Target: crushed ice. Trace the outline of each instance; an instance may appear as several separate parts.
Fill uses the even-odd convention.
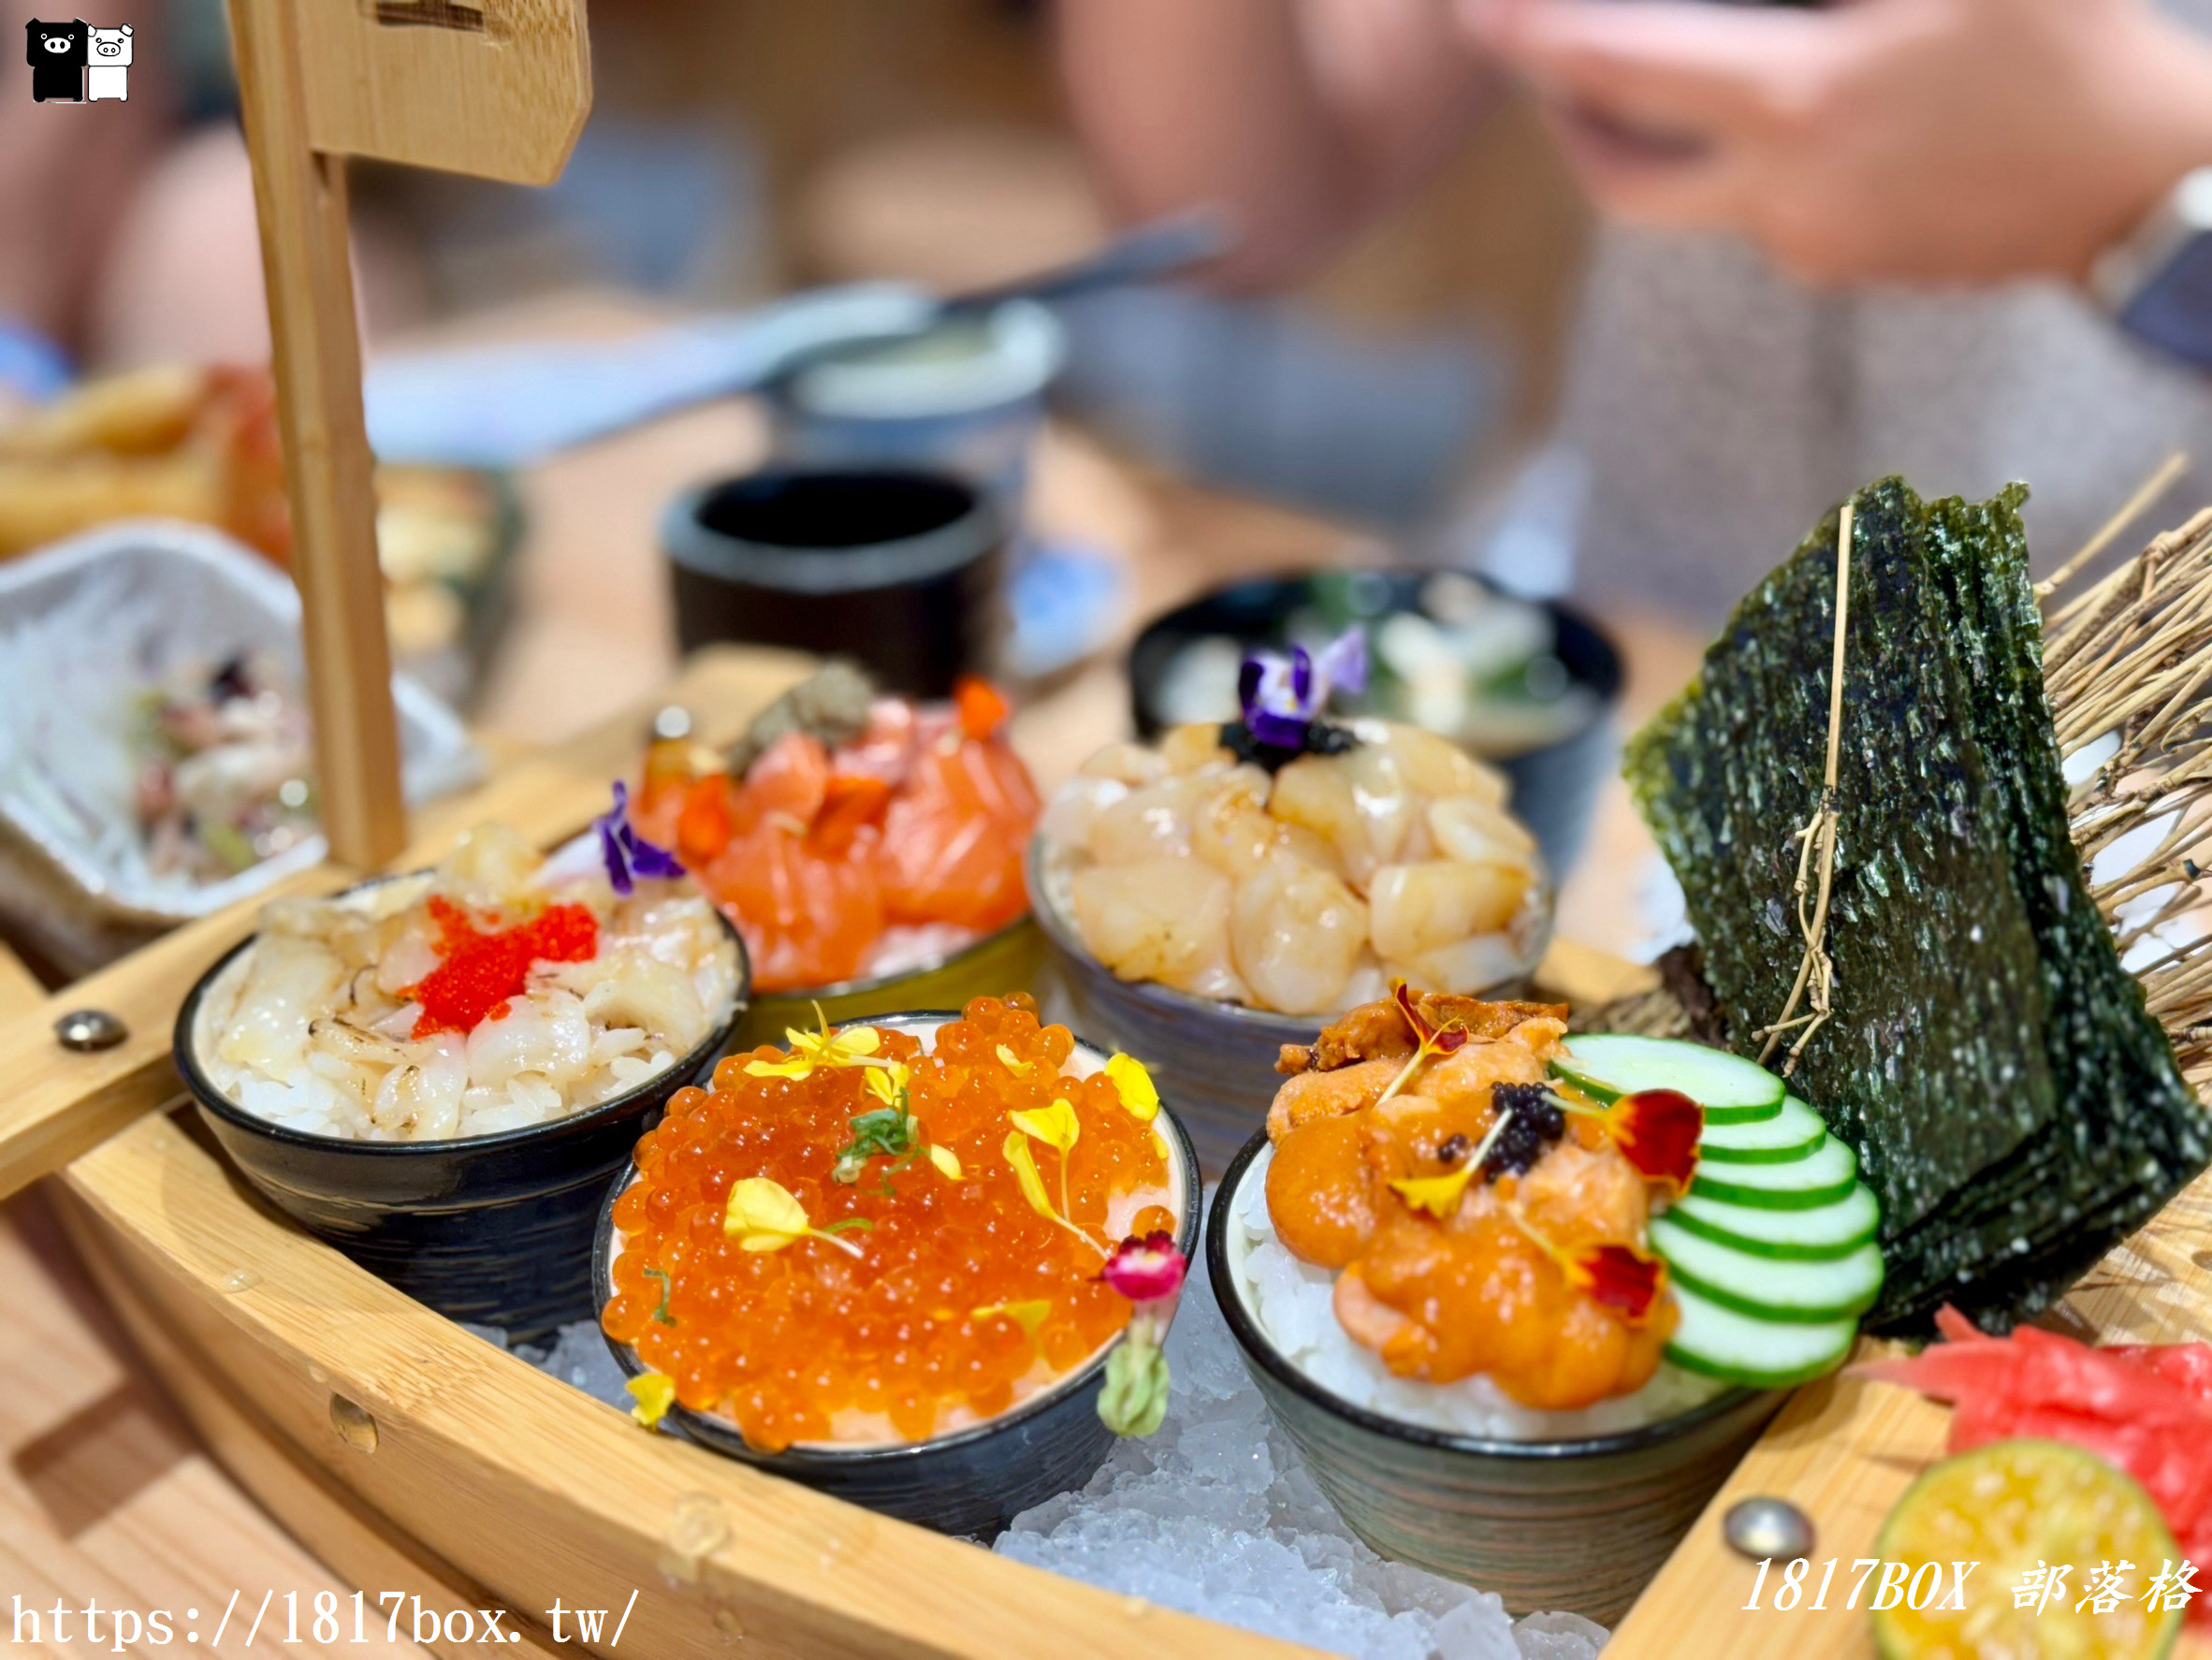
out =
[[[1023,1513],[993,1547],[997,1552],[1122,1593],[1364,1660],[1593,1660],[1608,1635],[1603,1627],[1569,1613],[1537,1614],[1514,1623],[1495,1596],[1385,1560],[1349,1534],[1313,1481],[1298,1451],[1270,1420],[1201,1271],[1189,1278],[1167,1345],[1173,1379],[1169,1416],[1154,1437],[1123,1441],[1086,1487]]]
[[[1594,1660],[1608,1636],[1605,1628],[1571,1613],[1541,1613],[1514,1622],[1495,1596],[1384,1560],[1347,1533],[1251,1385],[1202,1271],[1190,1276],[1168,1343],[1173,1383],[1169,1416],[1154,1437],[1123,1441],[1086,1487],[1023,1513],[992,1547],[1001,1554],[1158,1604],[1365,1660]],[[593,1322],[565,1326],[549,1350],[517,1346],[520,1358],[604,1402],[627,1409],[624,1379]],[[504,1333],[471,1328],[502,1347]]]

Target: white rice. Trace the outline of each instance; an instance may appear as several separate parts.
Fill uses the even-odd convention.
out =
[[[1308,1378],[1343,1401],[1389,1418],[1445,1432],[1494,1439],[1542,1440],[1590,1437],[1629,1430],[1680,1414],[1721,1393],[1727,1386],[1665,1362],[1642,1390],[1572,1413],[1534,1409],[1514,1403],[1485,1375],[1441,1386],[1396,1376],[1376,1355],[1346,1334],[1332,1311],[1334,1272],[1301,1260],[1279,1242],[1266,1206],[1265,1177],[1273,1148],[1256,1157],[1232,1199],[1228,1245],[1234,1282],[1251,1317],[1278,1352]]]

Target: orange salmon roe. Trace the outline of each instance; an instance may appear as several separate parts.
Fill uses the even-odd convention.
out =
[[[480,931],[462,910],[442,896],[432,896],[427,904],[440,929],[440,964],[413,991],[422,1010],[412,1034],[418,1039],[444,1030],[467,1033],[526,988],[529,970],[535,962],[581,962],[596,955],[599,925],[589,907],[569,903],[552,905],[524,923],[493,931]]]
[[[635,1152],[642,1177],[618,1201],[613,1217],[623,1240],[602,1326],[675,1384],[678,1403],[732,1419],[750,1445],[772,1451],[796,1441],[914,1439],[999,1411],[1082,1361],[1128,1322],[1129,1303],[1095,1277],[1113,1243],[1106,1226],[1111,1198],[1168,1191],[1168,1167],[1151,1126],[1131,1116],[1103,1074],[1079,1081],[1060,1073],[1074,1046],[1065,1027],[1041,1027],[1029,997],[979,998],[940,1030],[927,1057],[910,1034],[882,1027],[880,1054],[910,1067],[910,1108],[919,1126],[915,1158],[893,1174],[880,1154],[848,1185],[831,1176],[857,1115],[882,1108],[859,1066],[817,1065],[805,1079],[749,1076],[747,1062],[788,1058],[772,1046],[720,1061],[709,1089],[682,1089]],[[1045,1109],[1057,1098],[1073,1106],[1081,1130],[1066,1162],[1067,1206],[1083,1238],[1031,1208],[1004,1153],[1010,1113]],[[748,1251],[723,1231],[727,1196],[738,1180],[770,1177],[795,1197],[817,1230],[862,1217],[871,1225],[835,1232],[860,1255],[811,1235],[772,1251]],[[1046,1192],[1059,1208],[1062,1156],[1047,1141],[1027,1139]],[[997,1305],[1049,1303],[1033,1333]],[[951,1150],[963,1171],[954,1181],[931,1163],[923,1142]],[[1174,1225],[1162,1205],[1138,1209],[1134,1228]]]

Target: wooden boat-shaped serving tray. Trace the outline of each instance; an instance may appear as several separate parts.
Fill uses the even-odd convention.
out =
[[[195,976],[251,927],[252,907],[186,927],[0,1028],[11,1085],[0,1129],[32,1129],[0,1192],[49,1169],[71,1235],[154,1371],[231,1474],[337,1573],[374,1593],[400,1589],[453,1618],[427,1646],[443,1653],[473,1650],[485,1632],[460,1611],[500,1609],[511,1653],[695,1653],[729,1647],[765,1656],[1188,1656],[1218,1660],[1310,1652],[1099,1590],[842,1504],[669,1438],[639,1434],[625,1417],[431,1314],[260,1205],[171,1103],[178,1090],[166,1056],[174,1012]],[[1800,1391],[1696,1525],[1607,1651],[1623,1660],[1870,1654],[1863,1611],[1746,1612],[1755,1571],[1720,1544],[1718,1510],[1754,1492],[1793,1496],[1816,1522],[1815,1559],[1862,1557],[1894,1497],[1941,1447],[1946,1413],[1900,1391],[1833,1380]],[[2212,1187],[2200,1183],[2095,1274],[2069,1305],[2093,1330],[2139,1342],[2204,1335],[2212,1256]],[[546,841],[577,829],[602,806],[606,779],[635,762],[643,710],[556,750],[514,761],[473,794],[427,814],[408,864],[433,859],[462,827],[496,817]],[[691,708],[703,738],[726,739],[807,664],[779,653],[716,651],[699,657],[667,697]],[[1550,988],[1580,1002],[1617,996],[1641,970],[1564,944],[1545,965]],[[51,1032],[56,1014],[82,1006],[109,1010],[131,1028],[122,1047],[90,1056],[62,1051]],[[579,1642],[572,1620],[557,1644],[546,1615],[560,1607],[608,1610],[598,1639]],[[343,874],[322,870],[295,885],[335,888]]]

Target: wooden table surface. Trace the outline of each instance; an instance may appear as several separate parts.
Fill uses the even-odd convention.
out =
[[[10,1333],[0,1366],[0,1635],[11,1636],[15,1609],[46,1610],[45,1638],[57,1599],[70,1613],[70,1639],[52,1653],[82,1653],[81,1609],[97,1603],[104,1649],[114,1640],[105,1609],[196,1609],[206,1630],[235,1590],[250,1609],[265,1591],[298,1592],[302,1609],[325,1591],[345,1599],[355,1588],[335,1579],[226,1478],[175,1414],[103,1309],[36,1190],[0,1209],[0,1329]],[[541,742],[565,735],[664,683],[675,663],[666,587],[653,536],[660,505],[682,484],[743,466],[762,453],[765,429],[754,409],[736,403],[704,408],[550,461],[522,481],[528,521],[515,624],[486,690],[480,718],[498,737]],[[1340,527],[1147,474],[1079,436],[1055,430],[1044,440],[1036,473],[1035,517],[1041,528],[1109,551],[1125,563],[1131,601],[1124,627],[1237,573],[1384,558],[1380,545]],[[1562,896],[1561,934],[1614,950],[1632,943],[1647,842],[1618,785],[1607,794],[1590,852]],[[1096,744],[1121,734],[1128,717],[1117,652],[1110,654],[1038,698],[1017,720],[1015,741],[1048,789]],[[1629,717],[1670,695],[1694,665],[1695,643],[1681,630],[1609,619],[1630,659]],[[39,992],[0,948],[0,1017]],[[372,1621],[370,1643],[327,1652],[422,1653],[407,1641],[387,1644]],[[323,1653],[304,1620],[294,1653]],[[167,1656],[180,1651],[141,1642],[121,1652]]]

